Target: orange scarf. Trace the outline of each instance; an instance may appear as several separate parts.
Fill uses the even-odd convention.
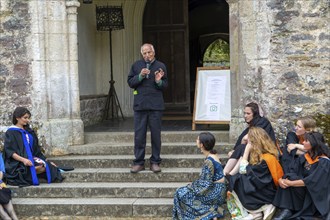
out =
[[[313,160],[310,155],[309,153],[306,153],[304,154],[305,158],[310,165],[314,164],[314,163],[318,162],[320,157],[327,157],[324,155],[318,156]]]
[[[273,181],[276,187],[280,186],[279,185],[278,181],[284,174],[283,170],[280,164],[276,158],[276,157],[268,153],[264,153],[266,154],[262,154],[261,158],[265,160],[267,164],[268,168],[269,169],[273,179]]]

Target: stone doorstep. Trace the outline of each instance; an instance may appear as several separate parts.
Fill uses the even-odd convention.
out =
[[[20,188],[18,187],[9,186],[12,191],[12,196],[15,198],[81,198],[81,199],[94,197],[92,198],[173,198],[176,189],[183,186],[187,186],[188,182],[139,182],[135,183],[123,182],[79,182],[67,183],[55,183],[49,184],[43,183],[38,186],[32,186]]]
[[[145,170],[135,174],[130,173],[130,167],[125,168],[78,168],[72,171],[63,173],[66,178],[64,181],[67,182],[160,182],[164,181],[169,182],[190,182],[198,178],[201,168],[162,168],[162,172],[158,173],[154,173],[147,168]]]
[[[81,145],[77,145],[69,146],[68,151],[69,154],[80,155],[133,155],[134,148],[133,146],[133,142],[123,143],[100,142],[98,143],[92,143]],[[162,154],[200,154],[200,150],[196,146],[196,142],[186,142],[182,143],[176,142],[171,143],[162,143]],[[216,143],[215,149],[219,152],[217,153],[225,154],[232,150],[234,146],[233,144],[225,143],[220,143]],[[146,148],[146,153],[149,154],[151,153],[151,146],[148,141]]]
[[[172,220],[172,217],[140,217],[136,218],[132,217],[118,217],[98,216],[92,215],[94,216],[73,216],[75,217],[69,216],[44,216],[38,217],[34,216],[30,217],[20,217],[20,220],[73,220],[71,219],[78,220]],[[229,217],[228,220],[232,219],[230,218]],[[223,220],[227,220],[227,219],[223,219]]]
[[[23,216],[22,218],[20,215],[20,220],[73,220],[71,219],[78,220],[172,220],[172,217],[140,217],[136,218],[132,217],[118,217],[98,216],[92,215],[94,216],[73,216],[75,217],[69,216],[45,216],[35,217],[37,216],[27,217]],[[228,220],[232,219],[230,218],[229,217]],[[227,219],[223,219],[223,220],[227,220]]]
[[[130,167],[134,158],[133,155],[70,155],[68,156],[62,156],[58,157],[48,158],[49,160],[55,162],[59,166],[71,166],[75,168],[109,168]],[[174,167],[179,168],[185,168],[183,167],[192,168],[198,168],[202,167],[203,161],[205,157],[201,154],[193,154],[189,155],[179,154],[162,154],[162,160],[161,167],[166,168]],[[228,156],[226,154],[222,154],[218,156],[221,158],[221,163],[225,164]],[[146,159],[145,163],[146,167],[149,167],[149,159]],[[146,155],[145,159],[146,158],[150,158],[150,155]]]
[[[85,132],[85,143],[92,143],[107,142],[115,144],[116,143],[134,143],[134,132]],[[185,142],[191,142],[195,140],[201,131],[163,131],[162,134],[162,143]],[[210,131],[215,137],[217,142],[229,142],[229,131]],[[150,140],[150,132],[147,132],[147,140]]]
[[[161,216],[161,218],[172,217],[173,198],[162,198],[154,199],[140,198],[136,199],[130,198],[95,198],[83,199],[79,198],[75,199],[65,199],[61,198],[51,199],[45,199],[41,198],[39,199],[31,198],[33,199],[22,198],[24,199],[13,198],[13,204],[18,215],[24,217],[29,212],[29,219],[34,216],[38,217],[42,216],[44,220],[46,216],[57,216],[59,220],[68,215],[69,219],[74,219],[74,216],[84,216],[81,218],[86,218],[86,216],[91,216],[106,217],[109,219],[117,219],[126,218],[138,219],[153,218],[156,216]],[[230,219],[230,217],[227,213],[224,220]],[[226,209],[225,203],[222,208]]]
[[[170,217],[172,213],[173,198],[144,199],[138,198],[90,198],[86,199],[78,198],[41,198],[37,199],[33,198],[14,198],[13,202],[16,211],[19,216],[24,216],[27,212],[31,216],[84,216],[97,216],[120,217],[153,217],[157,216]]]

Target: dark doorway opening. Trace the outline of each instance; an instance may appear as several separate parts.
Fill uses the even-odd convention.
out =
[[[190,81],[191,85],[190,88],[191,106],[193,106],[194,101],[195,91],[196,71],[197,67],[203,67],[203,57],[206,50],[216,39],[221,39],[229,43],[229,8],[228,3],[224,0],[189,0],[189,49]]]
[[[206,50],[215,40],[220,39],[229,43],[229,8],[228,3],[224,0],[169,0],[165,1],[153,0],[147,0],[143,18],[143,41],[151,43],[155,46],[157,59],[163,61],[167,66],[169,74],[169,87],[165,92],[164,96],[166,104],[165,114],[170,115],[191,115],[193,110],[194,97],[195,91],[196,69],[203,66],[203,56]]]

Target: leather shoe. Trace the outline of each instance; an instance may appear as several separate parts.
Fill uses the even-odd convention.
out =
[[[161,169],[159,165],[157,164],[152,163],[150,166],[150,170],[155,173],[160,172],[161,172]]]
[[[293,213],[292,212],[290,209],[284,209],[282,210],[281,211],[277,216],[274,216],[276,217],[272,220],[282,220],[287,219],[292,216]]]
[[[130,171],[132,173],[137,173],[143,170],[145,170],[145,169],[144,165],[133,165]]]

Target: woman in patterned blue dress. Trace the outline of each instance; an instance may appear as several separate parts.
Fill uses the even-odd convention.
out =
[[[174,196],[173,219],[179,219],[186,220],[199,219],[203,220],[212,219],[216,219],[223,216],[220,206],[221,204],[225,203],[226,193],[225,179],[224,176],[223,169],[216,151],[213,149],[215,145],[215,138],[210,132],[202,132],[198,137],[196,141],[197,146],[206,157],[199,178],[186,186],[178,188]]]

